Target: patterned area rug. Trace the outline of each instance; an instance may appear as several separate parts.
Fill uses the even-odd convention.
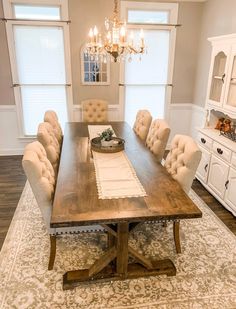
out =
[[[0,255],[0,308],[64,308],[98,308],[111,309],[134,308],[149,309],[158,308],[163,309],[208,308],[212,309],[221,308],[236,308],[236,238],[213,214],[195,193],[191,192],[190,196],[203,212],[203,219],[186,220],[181,222],[182,254],[178,255],[175,252],[171,222],[165,228],[158,224],[143,225],[131,235],[130,244],[149,257],[161,258],[170,257],[176,265],[177,273],[175,277],[161,276],[96,284],[83,284],[73,290],[62,291],[62,276],[65,271],[88,266],[106,249],[106,234],[87,234],[73,235],[59,238],[57,254],[53,271],[47,271],[49,247],[49,240],[38,208],[29,185],[26,184]]]

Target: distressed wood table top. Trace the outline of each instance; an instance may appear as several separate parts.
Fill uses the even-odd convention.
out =
[[[103,200],[98,198],[94,165],[91,156],[88,137],[88,124],[84,123],[75,122],[66,124],[59,169],[52,214],[51,222],[51,226],[55,227],[83,225],[116,223],[124,221],[133,222],[140,222],[150,220],[171,220],[193,218],[201,217],[202,213],[182,189],[178,183],[169,175],[164,167],[156,161],[155,156],[146,148],[144,144],[135,134],[128,124],[124,122],[109,122],[118,137],[125,139],[125,151],[134,168],[139,179],[147,193],[146,197],[112,199]]]

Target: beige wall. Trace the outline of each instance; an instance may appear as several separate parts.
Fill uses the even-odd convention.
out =
[[[194,103],[200,106],[204,106],[205,102],[207,87],[209,67],[210,67],[211,53],[211,46],[207,39],[209,37],[230,34],[236,32],[236,0],[208,0],[204,5],[201,31],[199,49],[199,53],[198,64],[196,74],[196,81],[194,95]]]
[[[0,105],[11,105],[15,104],[14,101],[14,96],[13,92],[11,74],[9,58],[6,35],[5,26],[4,22],[0,21]],[[2,1],[0,1],[0,17],[3,17]]]
[[[183,25],[177,29],[176,46],[175,61],[173,79],[173,86],[171,103],[192,103],[193,99],[195,79],[195,75],[197,66],[198,51],[200,28],[201,24],[201,20],[203,8],[203,3],[185,3],[179,3],[179,8],[178,23]]]
[[[117,63],[111,63],[111,84],[108,86],[85,86],[81,84],[80,61],[80,57],[81,47],[85,44],[88,37],[88,32],[91,26],[97,25],[100,30],[103,26],[105,17],[110,17],[113,9],[113,1],[109,0],[69,0],[69,14],[72,22],[70,26],[71,55],[72,63],[73,102],[73,104],[79,104],[82,100],[90,98],[99,98],[107,100],[111,104],[118,104],[119,64]]]
[[[119,64],[111,63],[111,86],[85,86],[81,85],[80,66],[80,51],[81,47],[86,41],[89,28],[95,24],[101,29],[104,22],[104,18],[111,16],[113,8],[113,1],[109,0],[88,0],[84,1],[80,0],[69,0],[69,12],[72,22],[70,28],[72,67],[73,92],[74,104],[79,104],[82,100],[93,97],[106,99],[111,104],[118,104]],[[199,31],[203,4],[193,2],[189,3],[179,3],[179,23],[183,24],[177,31],[175,63],[173,81],[174,86],[172,96],[172,103],[192,103],[197,59],[197,49],[199,37]],[[89,12],[88,17],[84,18],[86,12]],[[162,1],[153,1],[156,2],[164,2]]]
[[[105,16],[111,16],[113,8],[113,0],[69,0],[69,12],[72,22],[70,26],[71,49],[72,67],[73,97],[74,104],[79,104],[81,100],[88,98],[94,97],[107,99],[110,104],[118,104],[118,98],[119,68],[116,63],[111,64],[111,86],[82,86],[80,72],[80,50],[87,38],[88,29],[94,24],[102,27]],[[201,19],[202,8],[206,8],[209,16],[211,10],[215,10],[213,3],[217,2],[219,7],[221,0],[210,0],[210,4],[206,4],[190,2],[191,3],[184,2],[180,3],[179,10],[179,22],[183,26],[177,30],[176,52],[173,82],[174,86],[172,96],[172,103],[191,103],[193,100],[193,91],[195,80],[195,75],[198,53],[197,45],[198,45],[198,32]],[[5,31],[5,24],[0,21],[0,104],[14,104],[14,100],[11,77],[9,59]],[[201,75],[203,64],[200,60],[197,79],[198,83],[196,88],[195,99],[198,92],[198,88],[203,89],[199,84],[199,73]],[[216,16],[221,15],[221,8],[219,8],[219,12],[215,11]],[[0,1],[0,16],[3,16],[1,7],[2,1]],[[233,16],[233,11],[229,6],[228,12]],[[223,0],[228,2],[233,3],[235,0]],[[225,24],[219,21],[218,23],[221,27]],[[205,17],[204,22],[205,27],[207,22]],[[201,42],[205,40],[201,36]],[[232,21],[228,21],[228,24],[232,23]],[[222,5],[222,9],[226,6]]]

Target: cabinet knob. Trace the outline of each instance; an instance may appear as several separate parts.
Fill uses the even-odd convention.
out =
[[[222,82],[224,85],[225,74],[225,72],[222,76]]]
[[[225,184],[226,191],[228,188],[229,180],[227,180]]]
[[[223,154],[223,150],[221,148],[217,148],[217,152],[221,155]]]
[[[204,145],[206,142],[207,141],[203,138],[201,138],[201,141]]]
[[[206,164],[204,168],[205,172],[207,172],[208,164]]]

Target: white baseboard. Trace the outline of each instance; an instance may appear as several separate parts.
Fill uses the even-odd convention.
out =
[[[17,118],[16,107],[13,105],[0,105],[0,156],[11,155],[21,155],[26,145],[34,139],[23,139],[20,136],[17,123]],[[196,127],[203,127],[205,120],[205,109],[190,103],[188,104],[171,104],[169,114],[169,124],[171,128],[171,135],[169,141],[176,134],[180,134],[191,135],[194,139],[196,136]],[[116,121],[120,120],[120,105],[109,105],[108,110],[108,116],[111,121]],[[73,121],[81,121],[81,106],[76,104],[73,108]],[[169,142],[167,148],[170,146]]]

